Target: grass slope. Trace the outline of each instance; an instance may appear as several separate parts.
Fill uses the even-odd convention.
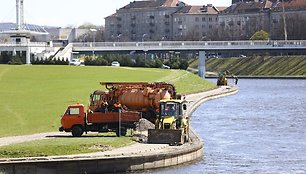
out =
[[[157,81],[164,81],[174,83],[177,87],[179,93],[188,93],[198,91],[206,90],[214,87],[214,85],[202,79],[197,76],[182,70],[168,70],[158,69],[136,68],[126,68],[122,67],[118,68],[110,67],[96,67],[54,66],[18,66],[0,65],[0,114],[1,118],[0,127],[0,137],[15,135],[20,135],[52,131],[57,131],[60,124],[60,116],[64,111],[68,104],[78,103],[76,102],[87,104],[90,93],[97,89],[102,89],[98,82],[117,81],[146,81],[150,82]]]
[[[265,57],[243,58],[228,58],[224,59],[220,58],[211,58],[207,60],[206,65],[206,70],[210,72],[215,72],[217,73],[226,70],[228,70],[237,75],[254,76],[306,76],[306,56],[293,56],[287,57]],[[192,64],[192,67],[197,68],[197,61]]]

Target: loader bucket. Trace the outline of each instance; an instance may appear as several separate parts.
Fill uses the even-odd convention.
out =
[[[170,129],[148,129],[148,143],[153,144],[166,144],[175,145],[179,145],[184,143],[184,138],[182,134],[182,130]]]

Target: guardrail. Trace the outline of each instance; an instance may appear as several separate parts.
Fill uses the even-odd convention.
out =
[[[299,49],[306,48],[306,40],[292,40],[288,41],[280,40],[272,40],[268,41],[166,41],[144,42],[95,42],[93,45],[93,42],[76,43],[72,43],[75,50],[121,50],[119,49],[125,50],[155,50],[160,49],[158,50],[166,49],[164,50],[171,49],[182,49],[180,50],[189,49],[195,50],[216,49],[279,49],[283,48],[290,49],[294,49],[298,48]]]
[[[46,47],[47,45],[47,43],[43,42],[31,42],[26,44],[20,43],[21,44],[9,43],[0,43],[0,47]]]

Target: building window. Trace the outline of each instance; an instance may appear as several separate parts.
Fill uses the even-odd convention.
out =
[[[212,18],[210,16],[209,18],[209,22],[212,22]]]
[[[195,21],[198,22],[199,20],[199,18],[197,17],[195,17]]]
[[[202,17],[202,22],[205,22],[206,20],[206,18],[204,17]]]

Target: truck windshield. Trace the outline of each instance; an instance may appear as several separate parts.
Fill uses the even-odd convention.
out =
[[[161,116],[177,116],[178,112],[177,114],[178,107],[177,109],[177,104],[172,102],[171,103],[169,102],[167,103],[161,103]]]
[[[66,114],[69,115],[76,115],[80,114],[80,109],[78,108],[68,108]]]

